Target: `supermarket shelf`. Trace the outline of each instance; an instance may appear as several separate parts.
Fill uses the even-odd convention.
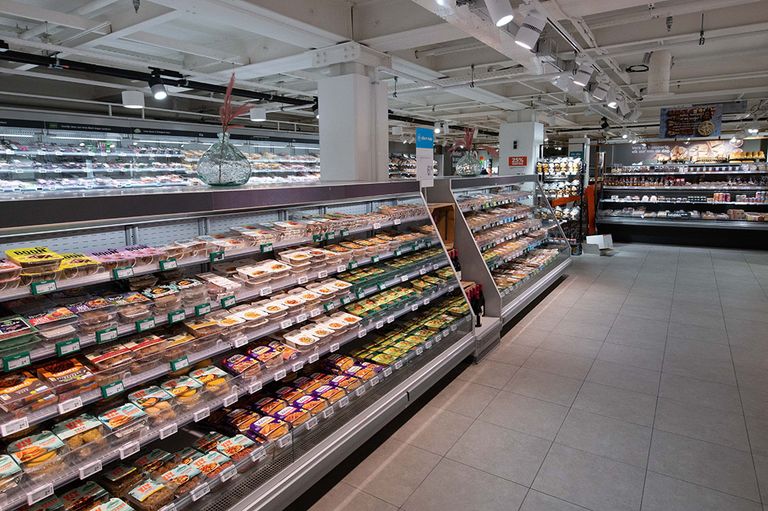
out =
[[[652,165],[663,166],[688,166],[686,167],[694,166],[698,167],[721,166],[737,166],[741,165],[745,163],[757,163],[766,161],[764,160],[743,160],[745,161],[723,162],[705,162],[693,163],[677,162],[657,163]]]
[[[668,186],[664,187],[638,186],[618,186],[606,185],[602,187],[605,190],[643,190],[666,191],[717,191],[721,192],[734,191],[759,191],[768,190],[768,186],[745,186],[741,187],[727,186],[705,187],[687,186]]]
[[[530,196],[530,193],[522,193],[518,195],[516,193],[513,198],[509,200],[496,201],[487,203],[479,206],[461,207],[460,202],[459,204],[461,212],[464,213],[475,211],[480,211],[500,206],[511,204],[515,202],[519,199]]]
[[[580,201],[582,197],[578,196],[571,196],[567,197],[553,198],[554,199],[547,198],[550,202],[551,206],[555,207],[573,202]]]
[[[713,202],[701,201],[681,201],[665,200],[647,201],[627,199],[602,199],[600,203],[631,203],[654,204],[677,204],[710,205],[739,205],[760,206],[764,206],[768,205],[768,202],[742,202],[732,201],[728,202],[722,201]]]
[[[257,339],[263,338],[326,312],[338,309],[343,306],[386,289],[426,274],[447,265],[447,261],[437,255],[430,263],[420,263],[420,267],[398,275],[379,284],[357,289],[336,300],[331,301],[308,312],[295,314],[267,325],[239,338],[227,340],[219,339],[215,345],[186,356],[190,366],[200,361],[219,355]],[[62,414],[68,413],[85,405],[102,399],[102,387],[79,395],[78,397],[43,408],[32,413],[21,419],[10,420],[0,424],[0,436],[6,436]],[[163,376],[173,371],[168,361],[143,372],[127,376],[122,379],[122,388],[126,391]],[[443,290],[439,296],[449,291]]]
[[[473,352],[475,343],[473,333],[467,333],[383,395],[377,400],[284,469],[271,477],[265,482],[256,474],[250,479],[245,478],[232,496],[227,496],[225,501],[215,506],[205,507],[203,511],[227,509],[234,511],[251,511],[271,509],[282,509],[310,487],[406,408],[436,382]]]
[[[533,228],[527,228],[515,232],[508,235],[502,238],[493,241],[484,245],[477,245],[481,253],[502,244],[519,238],[537,229]]]
[[[213,257],[216,253],[203,257],[186,258],[176,261],[177,267],[186,267],[224,260],[228,260],[270,252],[274,250],[321,241],[308,238],[295,239],[229,251],[224,251],[220,258]],[[52,292],[58,290],[76,288],[109,282],[115,279],[114,272],[102,272],[87,276],[61,280],[56,282],[56,287],[47,292]],[[377,223],[340,233],[340,237],[347,235],[379,230],[385,228],[408,223],[428,220],[428,216],[418,216],[381,223]],[[0,292],[0,303],[32,295],[31,286],[26,286]],[[161,271],[159,263],[135,267],[120,276],[121,279]],[[324,235],[323,240],[336,239],[336,232]]]
[[[570,257],[566,255],[564,260],[558,263],[557,260],[563,258],[562,252],[554,262],[555,267],[547,269],[546,268],[529,280],[523,281],[519,284],[528,287],[518,295],[509,303],[505,304],[502,309],[502,323],[505,324],[515,317],[518,313],[526,307],[545,290],[562,276],[571,262]],[[501,291],[503,299],[519,289],[518,286],[512,286]]]
[[[391,259],[405,254],[414,253],[439,243],[434,239],[424,243],[414,243],[409,246],[404,246],[394,251],[383,253],[377,256],[361,258],[347,264],[343,264],[323,270],[313,271],[303,276],[288,277],[261,287],[254,289],[245,288],[246,290],[233,295],[234,301],[228,307],[262,297],[266,297],[286,289],[341,273],[353,267],[362,267],[379,261]],[[155,328],[169,324],[169,314],[164,316],[148,318],[142,321],[151,320],[154,326],[150,327],[143,326],[141,332],[137,331],[138,325],[134,323],[119,325],[116,330],[115,339],[137,333],[150,333]],[[226,297],[216,302],[208,302],[185,308],[183,317],[179,316],[174,318],[174,323],[180,322],[188,318],[201,315],[197,313],[201,308],[212,312],[224,308],[222,304],[230,297]],[[57,356],[57,344],[49,345],[29,351],[29,358],[31,363]],[[80,349],[98,344],[96,333],[91,333],[76,337]],[[73,339],[60,342],[69,344]],[[10,350],[16,356],[19,352],[15,350]],[[67,356],[74,352],[68,352]]]
[[[517,221],[529,218],[531,211],[523,215],[508,217],[503,218],[503,219],[488,223],[480,226],[474,227],[470,229],[473,234],[481,232],[491,228],[503,225]]]
[[[121,157],[144,158],[153,158],[157,157],[170,158],[183,158],[183,154],[179,153],[140,153],[118,152],[66,151],[19,151],[7,149],[0,153],[0,155],[9,155],[34,157],[41,156],[72,156],[95,157]]]
[[[491,176],[461,177],[451,176],[450,178],[446,178],[450,184],[451,190],[465,190],[483,188],[490,188],[514,185],[520,185],[526,183],[536,183],[538,180],[535,174],[520,174],[511,176]]]
[[[611,217],[599,217],[597,223],[608,224],[638,226],[688,227],[689,228],[712,228],[732,230],[768,230],[768,222],[727,221],[709,220],[695,220],[647,218]]]
[[[263,159],[248,159],[249,163],[254,164],[284,163],[297,164],[320,164],[320,160],[318,159],[299,160],[287,159],[271,159],[267,160]],[[185,161],[190,162],[198,162],[201,158],[184,158]]]
[[[252,169],[252,173],[282,173],[286,174],[305,173],[320,173],[320,168],[306,168],[304,169]]]
[[[722,174],[727,175],[737,175],[742,174],[747,175],[764,174],[768,174],[768,171],[762,171],[758,170],[754,171],[734,170],[732,171],[672,171],[666,172],[662,171],[640,172],[612,172],[606,173],[604,177],[615,176],[626,176],[665,175],[685,176],[686,175],[718,175]]]
[[[576,173],[572,173],[565,176],[555,176],[543,174],[537,174],[542,178],[544,183],[549,182],[566,181],[577,180],[580,173]]]
[[[51,494],[53,490],[70,482],[81,478],[81,469],[89,468],[90,475],[99,472],[90,470],[95,464],[102,467],[115,460],[127,457],[145,445],[175,433],[182,427],[190,423],[200,421],[209,416],[211,411],[227,405],[233,404],[242,397],[257,392],[265,384],[271,381],[279,381],[285,378],[289,369],[294,372],[299,370],[314,357],[338,350],[341,345],[366,336],[369,330],[381,328],[399,317],[415,310],[424,305],[457,288],[458,284],[452,284],[412,301],[396,311],[392,311],[382,317],[377,316],[368,319],[367,325],[352,329],[337,343],[333,343],[301,358],[265,372],[256,379],[234,378],[230,383],[231,393],[226,396],[218,396],[206,401],[204,405],[196,407],[180,415],[176,421],[164,424],[162,428],[151,428],[137,439],[132,439],[119,445],[110,446],[102,452],[88,457],[87,461],[64,467],[46,482],[36,486],[29,485],[29,490],[6,494],[4,500],[0,501],[0,508],[4,511],[14,509],[25,503],[31,504]],[[286,447],[292,443],[292,437],[282,442],[280,438],[275,441],[280,448]],[[305,425],[294,430],[289,436],[309,427]],[[421,355],[420,348],[416,348],[415,353]],[[355,394],[359,397],[363,395],[364,391]],[[451,328],[454,332],[458,327],[458,321],[455,328]],[[442,339],[444,329],[440,334]]]
[[[524,248],[514,253],[501,258],[486,261],[486,264],[491,271],[513,260],[526,254],[530,251],[540,246],[548,240],[544,238],[533,242]]]

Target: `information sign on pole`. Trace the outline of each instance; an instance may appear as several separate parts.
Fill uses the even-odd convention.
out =
[[[434,130],[426,128],[416,128],[416,176],[420,183],[420,187],[429,187],[433,186],[434,182],[433,170],[434,166]]]

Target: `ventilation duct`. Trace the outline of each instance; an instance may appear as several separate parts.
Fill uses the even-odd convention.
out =
[[[652,52],[649,63],[648,85],[647,94],[652,96],[657,95],[664,95],[669,94],[670,76],[671,72],[672,56],[669,50],[661,50]]]

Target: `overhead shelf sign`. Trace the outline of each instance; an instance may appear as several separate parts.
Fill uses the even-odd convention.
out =
[[[660,138],[688,137],[717,137],[721,134],[722,114],[722,105],[718,104],[702,105],[679,108],[661,108],[660,119]]]

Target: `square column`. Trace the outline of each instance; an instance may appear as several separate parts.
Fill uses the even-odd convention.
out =
[[[339,66],[343,71],[318,81],[321,170],[321,181],[328,182],[351,181],[387,181],[389,150],[387,96],[386,85],[370,76],[376,74],[369,68],[354,64]]]
[[[535,173],[535,166],[539,156],[539,150],[544,141],[544,124],[533,121],[526,121],[522,122],[515,122],[503,123],[500,128],[499,139],[500,156],[499,175],[531,174]],[[510,157],[526,157],[528,163],[524,166],[510,166]]]

